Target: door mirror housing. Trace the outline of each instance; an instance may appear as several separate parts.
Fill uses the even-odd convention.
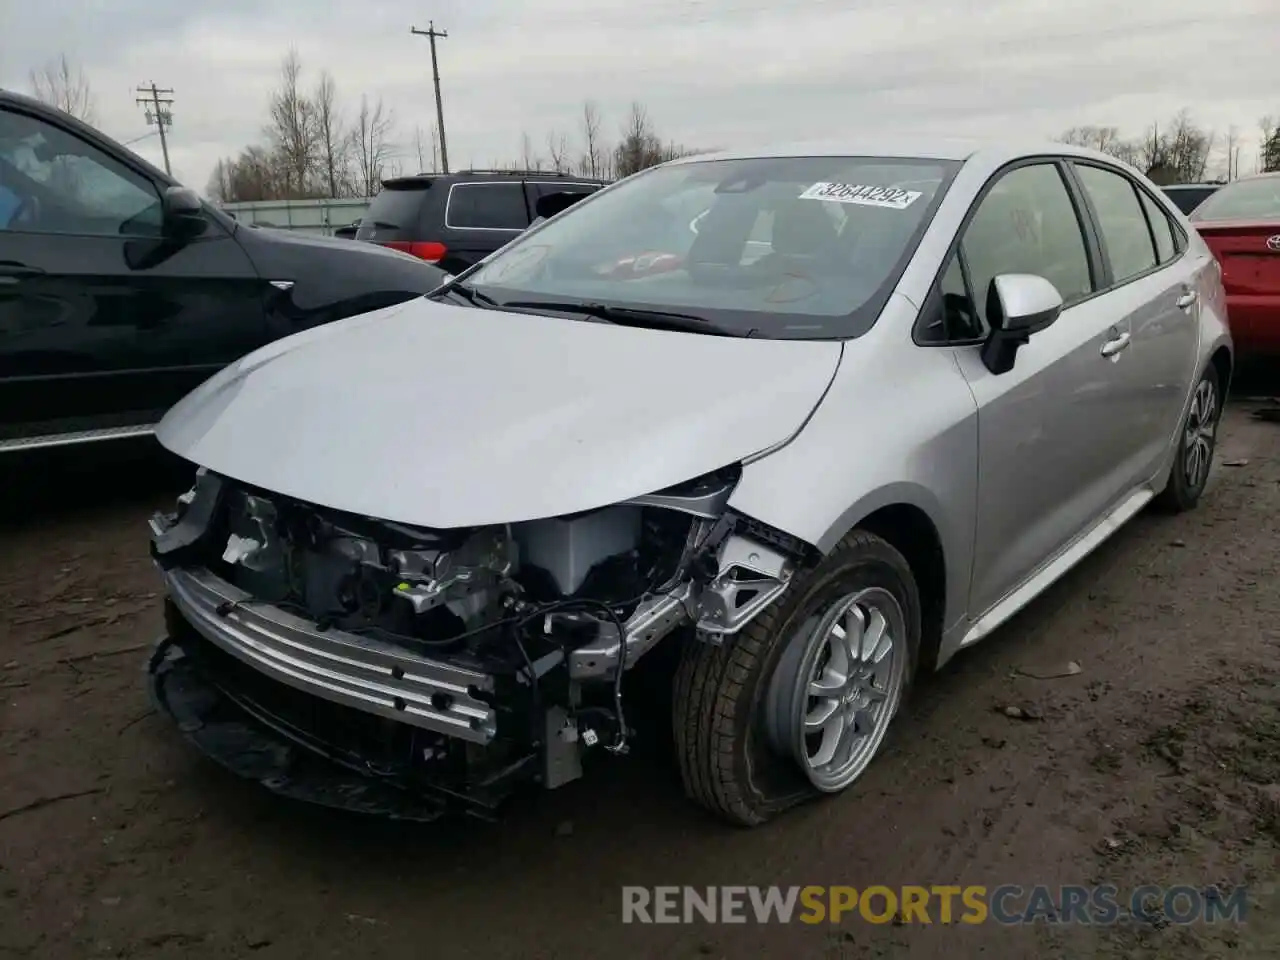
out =
[[[203,204],[198,195],[191,189],[180,186],[171,186],[164,191],[161,204],[165,237],[182,242],[189,240],[203,233],[208,227],[208,220],[204,217]]]
[[[1001,374],[1012,368],[1018,349],[1029,341],[1030,336],[1044,330],[1056,321],[1064,306],[1062,296],[1053,284],[1042,276],[1030,274],[1002,274],[993,278],[987,292],[987,317],[992,329],[982,348],[982,361],[993,374]]]

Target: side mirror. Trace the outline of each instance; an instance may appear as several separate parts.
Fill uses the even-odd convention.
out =
[[[992,279],[987,294],[987,316],[992,330],[982,348],[982,361],[993,374],[1005,373],[1012,368],[1018,349],[1029,341],[1030,336],[1045,329],[1055,322],[1065,305],[1062,296],[1051,282],[1042,276],[1027,274],[1001,274]]]
[[[203,205],[198,195],[187,187],[173,186],[166,189],[162,197],[161,206],[165,237],[180,241],[188,240],[203,233],[208,227],[208,222],[203,213]]]

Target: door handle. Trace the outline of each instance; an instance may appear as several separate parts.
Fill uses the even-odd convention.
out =
[[[15,261],[0,261],[0,284],[15,284],[23,280],[42,275],[45,271],[35,267],[31,267]]]
[[[1131,333],[1125,332],[1104,343],[1100,351],[1101,355],[1107,358],[1111,358],[1116,356],[1130,345],[1131,339]]]
[[[1194,290],[1187,290],[1178,297],[1176,304],[1180,309],[1186,309],[1195,304],[1198,299],[1198,293]]]

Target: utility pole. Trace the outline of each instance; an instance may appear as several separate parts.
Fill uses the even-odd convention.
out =
[[[450,173],[447,151],[443,114],[441,88],[437,61],[436,38],[448,38],[447,31],[435,31],[433,21],[429,21],[429,30],[423,31],[411,26],[411,33],[428,37],[430,45],[433,79],[437,112],[437,125],[439,133],[439,138],[442,172],[446,174]]]
[[[158,88],[153,81],[152,84],[139,86],[135,92],[148,95],[136,98],[136,104],[146,107],[146,119],[148,124],[154,123],[158,128],[162,149],[166,174],[171,174],[165,129],[172,126],[172,113],[170,106],[174,101],[172,97],[174,90],[166,88]]]

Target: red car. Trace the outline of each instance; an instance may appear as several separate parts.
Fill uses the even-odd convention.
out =
[[[1240,179],[1226,185],[1206,198],[1188,217],[1215,255],[1222,269],[1231,331],[1240,354],[1280,356],[1280,171]]]

